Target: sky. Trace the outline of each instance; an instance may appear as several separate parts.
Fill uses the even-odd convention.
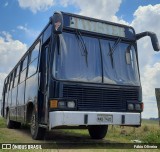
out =
[[[1,97],[4,79],[10,71],[33,42],[44,27],[48,22],[54,11],[61,11],[73,13],[96,18],[128,25],[133,26],[136,32],[137,33],[146,31],[150,31],[155,32],[160,40],[160,1],[158,0],[0,0],[0,99]],[[143,118],[158,117],[158,113],[156,100],[155,95],[155,88],[160,88],[160,52],[154,52],[151,43],[150,38],[146,37],[138,41],[139,62],[141,79],[143,95],[144,109],[142,116]]]

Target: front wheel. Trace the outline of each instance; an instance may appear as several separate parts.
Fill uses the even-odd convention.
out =
[[[102,139],[106,136],[108,129],[108,125],[97,125],[99,126],[93,125],[95,126],[89,126],[88,129],[90,136],[92,139]]]
[[[33,111],[32,113],[31,122],[30,131],[31,129],[31,135],[34,140],[38,140],[43,139],[45,135],[45,130],[47,129],[39,127],[37,114]]]

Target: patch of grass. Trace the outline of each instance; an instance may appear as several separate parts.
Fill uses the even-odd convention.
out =
[[[145,143],[160,143],[160,130],[155,130],[157,131],[151,130],[153,131],[150,131],[145,134],[141,137],[141,140]]]
[[[144,127],[143,125],[143,130],[144,132],[148,132],[149,130],[149,128],[146,124]]]
[[[109,143],[132,143],[132,140],[139,140],[143,143],[160,143],[160,128],[158,122],[156,121],[144,120],[146,121],[142,121],[142,126],[138,128],[130,127],[110,126],[109,127],[108,132],[105,138],[105,142],[106,141]],[[0,142],[18,142],[22,140],[20,139],[24,136],[20,134],[23,130],[21,130],[18,135],[17,132],[13,130],[9,129],[10,130],[6,129],[5,118],[4,120],[1,116],[0,119]],[[63,138],[75,138],[87,141],[88,139],[89,141],[90,137],[87,129],[67,129],[63,130],[59,130],[62,134],[60,135],[65,137]],[[29,131],[28,132],[26,128],[26,134],[25,136],[28,135],[28,140],[27,138],[25,139],[24,137],[24,141],[27,141],[31,139]],[[23,128],[24,130],[25,126],[23,126]],[[82,139],[80,138],[81,136],[82,138]]]
[[[6,126],[6,120],[4,118],[0,117],[0,128],[5,128]]]

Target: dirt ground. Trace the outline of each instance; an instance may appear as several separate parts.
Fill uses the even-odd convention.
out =
[[[100,145],[104,146],[104,144],[113,143],[115,142],[108,140],[105,139],[101,140],[95,140],[91,139],[89,135],[86,134],[76,133],[67,132],[66,130],[56,130],[48,132],[47,131],[44,140],[33,140],[30,134],[30,129],[25,127],[20,128],[22,129],[16,129],[0,128],[1,133],[5,133],[5,139],[4,143],[16,143],[14,144],[22,143],[41,144],[50,148],[57,149],[68,149],[74,148],[72,149],[77,149],[88,148],[86,149],[93,148],[95,145],[96,147]],[[3,138],[3,135],[2,136]]]

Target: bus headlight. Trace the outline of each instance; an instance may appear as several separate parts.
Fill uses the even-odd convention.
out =
[[[135,109],[139,111],[143,110],[141,108],[141,104],[135,104]]]
[[[66,102],[64,101],[59,101],[58,104],[58,108],[66,108]]]
[[[76,105],[74,101],[68,101],[67,103],[67,107],[70,108],[75,108]]]
[[[134,110],[134,104],[130,103],[128,105],[128,110]]]

